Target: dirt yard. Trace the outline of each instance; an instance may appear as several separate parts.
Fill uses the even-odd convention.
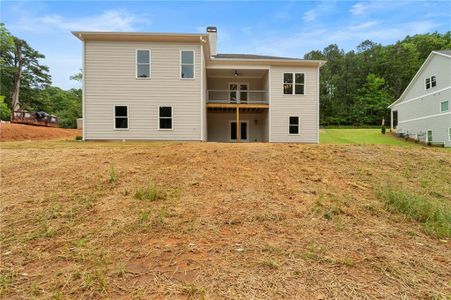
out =
[[[11,141],[38,140],[60,139],[69,138],[73,138],[78,135],[81,135],[81,130],[70,129],[56,128],[41,126],[36,126],[20,124],[8,123],[0,123],[0,142]]]
[[[3,144],[1,155],[1,262],[0,293],[1,298],[105,298],[180,299],[195,298],[218,299],[269,299],[280,298],[315,299],[347,298],[356,299],[446,299],[451,297],[451,249],[449,240],[428,235],[423,226],[399,214],[388,212],[376,191],[392,186],[404,191],[427,195],[446,202],[451,201],[451,152],[443,149],[422,147],[323,145],[185,143],[83,143],[75,142],[47,142],[44,147],[37,142]]]

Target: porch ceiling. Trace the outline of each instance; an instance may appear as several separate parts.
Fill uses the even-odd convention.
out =
[[[238,69],[207,69],[207,77],[212,78],[225,78],[234,77],[239,79],[240,77],[247,78],[262,78],[267,72],[267,70],[261,69],[240,69],[236,68]],[[237,71],[238,75],[239,76],[235,76],[235,71]]]

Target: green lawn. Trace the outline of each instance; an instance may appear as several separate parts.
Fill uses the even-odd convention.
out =
[[[415,143],[404,141],[403,139],[397,138],[388,132],[384,135],[382,134],[380,129],[320,129],[320,142],[324,144],[373,144],[396,145],[400,145],[409,146],[416,145]]]

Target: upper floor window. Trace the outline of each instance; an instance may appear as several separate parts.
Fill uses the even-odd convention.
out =
[[[299,117],[297,116],[290,116],[289,119],[289,134],[299,134]]]
[[[191,51],[182,50],[181,53],[181,75],[180,75],[182,79],[190,79],[194,78],[194,51],[190,50]]]
[[[114,128],[117,129],[128,129],[128,106],[114,106],[115,119]]]
[[[441,112],[445,112],[449,110],[449,101],[442,101],[441,104],[440,110]]]
[[[159,109],[159,130],[164,129],[168,130],[172,129],[173,125],[172,124],[172,107],[168,106],[160,106]]]
[[[137,50],[136,53],[136,77],[139,78],[150,78],[151,73],[150,66],[150,50]]]
[[[305,94],[305,74],[303,73],[284,73],[283,76],[283,93],[286,94],[296,95],[297,94]]]
[[[436,86],[437,84],[436,79],[436,75],[432,75],[432,76],[425,78],[425,89],[429,89]]]

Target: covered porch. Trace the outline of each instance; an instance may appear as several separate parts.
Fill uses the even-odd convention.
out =
[[[269,138],[268,110],[269,110],[268,73],[267,69],[232,69],[211,69],[207,70],[207,128],[209,141],[228,142],[267,142]]]

